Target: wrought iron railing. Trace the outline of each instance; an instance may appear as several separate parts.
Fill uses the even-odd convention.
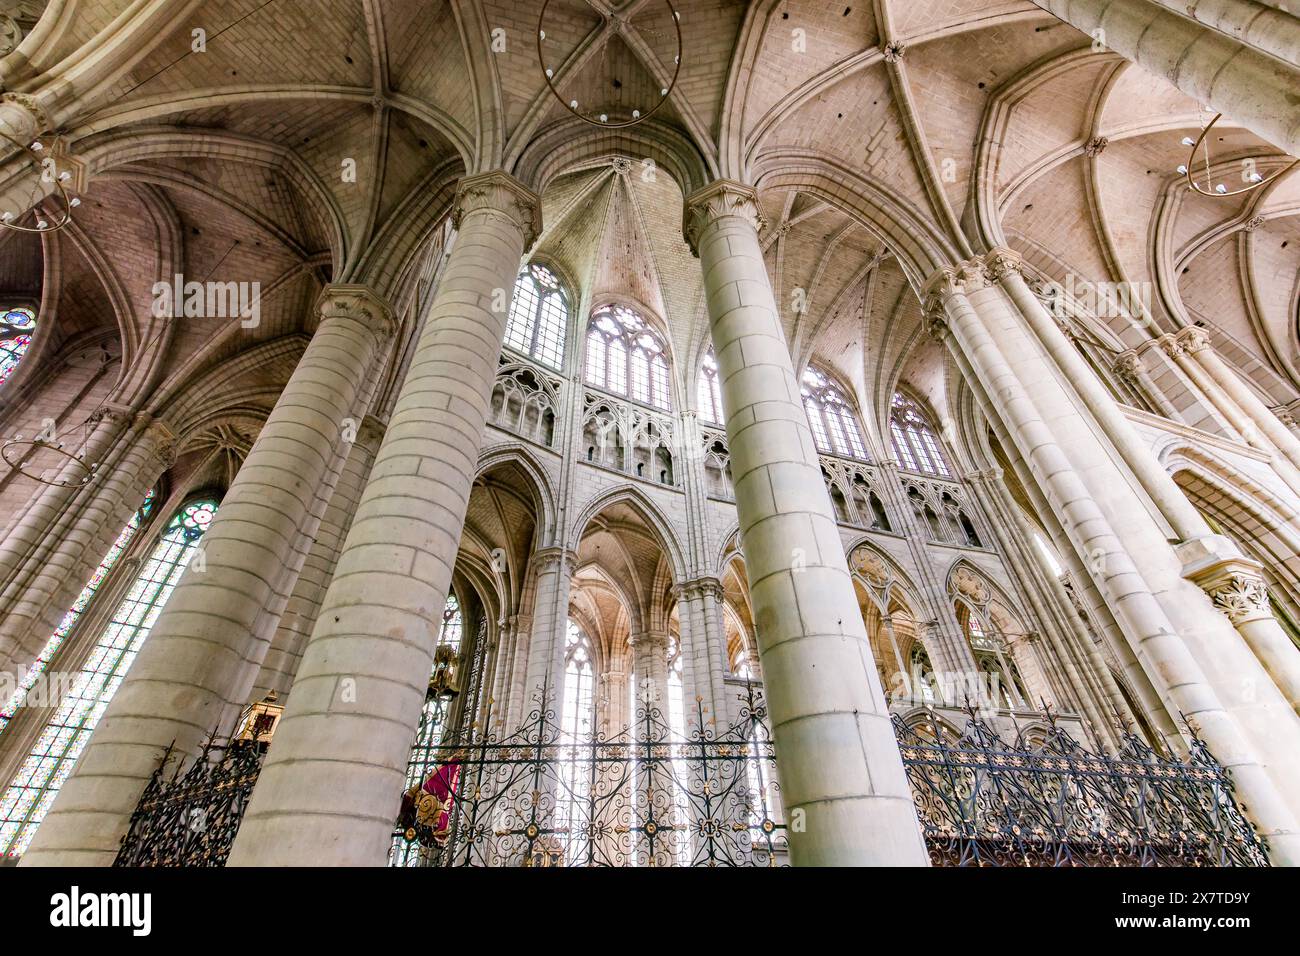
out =
[[[1115,756],[1090,751],[1059,726],[1050,712],[1036,740],[1018,732],[1013,743],[1003,739],[971,708],[965,730],[956,737],[934,718],[909,725],[895,715],[895,731],[933,864],[945,866],[1268,866],[1267,846],[1235,802],[1231,778],[1192,729],[1187,732],[1191,752],[1184,762],[1156,751],[1135,734],[1125,732],[1123,748]]]
[[[710,730],[703,707],[697,703],[694,732],[676,734],[653,704],[639,707],[635,726],[611,737],[572,738],[563,733],[552,710],[542,707],[509,736],[473,731],[466,740],[429,747],[425,780],[405,794],[392,847],[393,863],[406,866],[769,866],[785,863],[787,844],[765,707],[759,690],[747,684],[737,722],[722,731]],[[1238,806],[1229,774],[1189,728],[1190,754],[1184,761],[1155,750],[1131,733],[1115,756],[1088,750],[1050,715],[1009,743],[971,708],[959,734],[933,714],[906,723],[896,715],[894,727],[932,863],[943,866],[1268,866],[1268,847]],[[224,866],[260,770],[266,741],[255,736],[225,746],[210,738],[197,759],[175,761],[169,749],[146,787],[116,860],[118,866]]]
[[[183,756],[172,765],[173,751],[169,747],[150,779],[135,810],[114,865],[130,867],[224,867],[261,768],[264,744],[251,740],[237,739],[227,745],[210,736],[198,757],[187,762]]]
[[[553,710],[540,705],[518,730],[502,737],[489,733],[462,743],[434,748],[434,762],[427,782],[406,792],[394,840],[394,863],[409,866],[735,866],[780,865],[786,854],[785,826],[780,820],[774,754],[761,693],[749,686],[738,721],[719,733],[710,727],[703,707],[697,703],[693,732],[675,733],[655,704],[640,704],[633,727],[611,736],[576,739],[562,731]]]

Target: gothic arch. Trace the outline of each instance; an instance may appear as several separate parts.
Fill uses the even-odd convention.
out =
[[[575,550],[592,519],[610,505],[625,503],[635,510],[657,536],[659,544],[672,567],[674,579],[678,581],[684,580],[686,564],[683,550],[669,518],[644,492],[638,484],[623,483],[605,491],[588,503],[572,523],[567,538],[569,548]]]
[[[563,173],[589,165],[607,164],[618,158],[632,158],[634,175],[639,175],[637,164],[648,170],[647,160],[668,174],[686,197],[717,178],[717,168],[704,157],[693,142],[674,127],[651,118],[633,127],[622,129],[596,130],[577,118],[570,116],[548,127],[520,149],[517,157],[508,157],[507,161],[519,179],[541,194],[552,180]]]
[[[344,213],[337,199],[324,182],[294,151],[279,145],[229,132],[202,129],[144,128],[117,129],[88,138],[80,155],[87,164],[89,175],[101,175],[132,163],[168,159],[207,158],[276,171],[295,187],[306,203],[308,209],[330,238],[331,257],[337,271],[345,260],[350,239]]]
[[[849,215],[887,246],[897,259],[911,287],[919,294],[929,277],[938,269],[962,258],[959,251],[941,229],[907,201],[890,194],[885,188],[836,160],[814,150],[784,148],[764,151],[754,163],[754,185],[758,190],[794,189],[812,196]]]
[[[475,475],[476,479],[493,469],[506,464],[516,465],[529,479],[537,510],[538,524],[538,548],[550,547],[556,544],[556,530],[557,512],[555,488],[548,469],[527,445],[519,442],[505,442],[484,447],[479,456]]]

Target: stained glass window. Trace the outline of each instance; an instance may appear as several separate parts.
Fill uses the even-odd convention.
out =
[[[562,748],[558,774],[560,778],[556,802],[556,831],[566,836],[565,860],[581,860],[587,855],[588,847],[581,825],[582,803],[586,798],[590,782],[590,767],[579,760],[580,747],[574,746],[590,739],[595,725],[594,656],[588,637],[576,623],[570,619],[567,628],[563,703],[559,742]]]
[[[36,322],[36,315],[31,309],[20,307],[7,310],[0,317],[0,386],[7,382],[30,346]]]
[[[0,733],[2,733],[16,713],[18,707],[22,706],[31,688],[41,679],[54,655],[61,646],[120,556],[126,549],[152,510],[155,492],[150,488],[141,507],[123,529],[113,545],[49,639],[36,660],[29,668],[23,680],[0,711]]]
[[[901,393],[896,393],[892,402],[890,424],[891,440],[902,469],[948,478],[952,476],[938,442],[935,432],[924,412],[917,403]]]
[[[11,857],[20,856],[26,849],[62,785],[70,773],[174,589],[217,510],[217,502],[206,500],[188,503],[171,519],[160,539],[94,645],[63,700],[0,799],[0,852]]]
[[[701,420],[720,424],[724,421],[720,392],[719,371],[717,361],[711,346],[706,353],[701,366],[697,387],[697,404]]]
[[[853,407],[843,390],[825,373],[810,365],[802,375],[801,392],[809,423],[818,449],[824,453],[866,460],[866,451]]]
[[[553,272],[538,264],[531,264],[520,272],[515,286],[505,338],[507,346],[557,370],[562,368],[568,314],[567,302],[561,286]]]
[[[643,404],[666,410],[671,408],[669,367],[664,342],[637,311],[619,305],[605,305],[593,313],[587,337],[585,368],[585,380],[589,384],[613,393],[626,396]]]

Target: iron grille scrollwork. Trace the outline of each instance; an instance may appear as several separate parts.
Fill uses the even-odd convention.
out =
[[[1132,732],[1123,732],[1123,748],[1114,756],[1088,750],[1060,726],[1049,711],[1040,739],[1029,740],[1021,731],[1010,744],[968,706],[968,724],[957,737],[930,714],[911,727],[895,714],[894,727],[933,865],[948,866],[1268,866],[1267,846],[1235,801],[1232,780],[1194,731],[1188,728],[1189,756],[1183,762],[1157,751]]]
[[[606,738],[596,734],[577,740],[563,733],[553,709],[541,703],[517,731],[503,736],[490,733],[430,749],[427,782],[407,792],[394,837],[394,863],[411,866],[743,866],[780,865],[785,859],[786,837],[779,809],[774,754],[761,693],[750,685],[735,723],[719,732],[709,725],[705,708],[697,702],[694,729],[684,734],[675,732],[652,701],[639,704],[633,726]]]
[[[259,774],[265,746],[254,740],[235,739],[222,745],[215,736],[210,736],[198,756],[187,763],[183,756],[175,762],[169,777],[167,771],[175,752],[169,747],[150,779],[137,806],[113,865],[129,867],[219,867],[224,866]]]

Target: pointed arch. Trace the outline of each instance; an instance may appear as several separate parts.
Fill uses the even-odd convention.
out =
[[[685,580],[686,563],[682,546],[670,520],[665,512],[647,496],[639,486],[631,483],[623,483],[605,491],[588,503],[571,524],[566,546],[575,551],[592,519],[611,505],[625,503],[636,511],[655,535],[672,568],[675,581]]]

